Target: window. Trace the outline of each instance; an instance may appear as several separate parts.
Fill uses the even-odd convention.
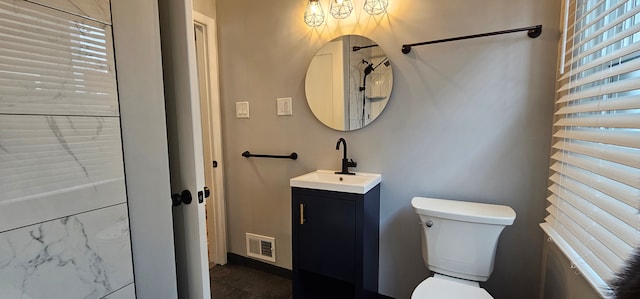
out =
[[[605,298],[608,294],[608,283],[622,266],[636,247],[640,245],[640,188],[640,0],[566,0],[563,13],[564,31],[560,46],[561,54],[551,159],[548,215],[540,226],[567,256],[586,279]]]

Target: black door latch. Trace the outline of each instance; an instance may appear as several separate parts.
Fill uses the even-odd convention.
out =
[[[189,190],[183,190],[180,195],[176,193],[171,195],[172,203],[173,207],[183,204],[187,205],[191,203],[192,201],[192,196]]]

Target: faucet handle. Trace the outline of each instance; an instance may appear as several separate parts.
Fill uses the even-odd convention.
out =
[[[350,167],[357,167],[357,162],[353,161],[351,158],[349,162],[347,162],[347,166]]]

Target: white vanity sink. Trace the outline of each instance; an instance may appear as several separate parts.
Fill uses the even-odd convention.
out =
[[[334,191],[350,193],[364,194],[381,182],[381,174],[366,173],[358,172],[353,175],[335,174],[335,171],[327,170],[318,170],[313,172],[290,179],[290,186],[294,187]]]

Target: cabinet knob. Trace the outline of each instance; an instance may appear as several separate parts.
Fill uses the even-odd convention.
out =
[[[305,221],[304,214],[304,204],[302,203],[301,202],[299,206],[300,212],[300,224],[303,225]]]

